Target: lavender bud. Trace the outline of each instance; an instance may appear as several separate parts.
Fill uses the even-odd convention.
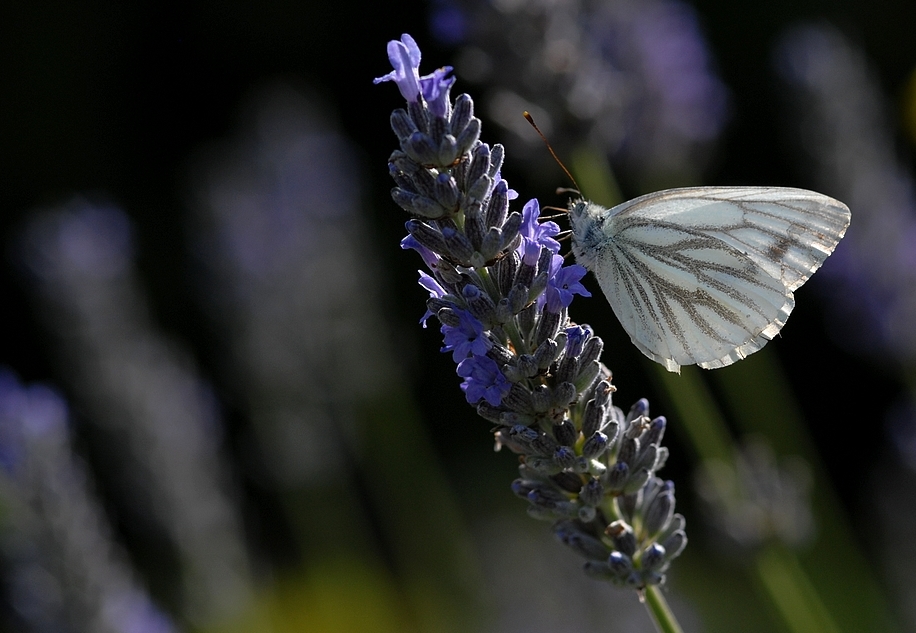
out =
[[[479,251],[484,259],[484,261],[489,261],[494,259],[501,250],[503,241],[501,228],[491,227],[484,236],[480,246]]]
[[[505,147],[501,144],[495,144],[492,148],[490,156],[490,164],[488,174],[491,178],[496,179],[496,176],[499,172],[502,166],[505,155]]]
[[[470,243],[476,251],[479,251],[481,246],[486,229],[482,219],[479,214],[471,214],[466,212],[465,221],[464,232],[468,238]]]
[[[637,541],[632,529],[628,524],[620,520],[611,523],[604,532],[614,541],[615,549],[631,558],[637,549]]]
[[[664,547],[656,543],[652,543],[641,556],[640,560],[642,573],[658,571],[667,564],[666,555],[666,551]]]
[[[461,317],[450,307],[444,307],[436,311],[436,316],[442,325],[445,325],[451,327],[458,327],[461,323]],[[435,299],[430,299],[427,304],[429,308],[429,303]],[[442,300],[434,300],[438,302]]]
[[[443,172],[438,175],[435,182],[436,198],[443,207],[453,212],[457,209],[459,194],[456,181],[447,173]]]
[[[662,440],[666,426],[666,417],[661,416],[656,418],[650,423],[649,428],[644,439],[644,442],[658,445]]]
[[[580,365],[585,366],[594,361],[598,361],[603,349],[603,341],[599,337],[593,336],[588,339],[580,356]]]
[[[559,487],[569,493],[578,494],[582,487],[582,482],[581,477],[573,473],[567,471],[563,471],[551,477],[551,480]]]
[[[428,113],[424,105],[419,101],[414,102],[408,102],[408,114],[420,132],[425,134],[429,132],[429,120]]]
[[[468,188],[467,197],[469,200],[480,201],[486,200],[493,183],[492,179],[486,175],[482,175]]]
[[[522,498],[526,498],[529,492],[534,489],[535,482],[531,480],[521,479],[515,479],[510,486],[511,491],[517,496]]]
[[[675,502],[674,497],[673,482],[667,481],[664,485],[662,490],[651,502],[645,512],[645,528],[648,535],[653,537],[664,529],[673,516]]]
[[[595,381],[601,370],[601,364],[597,361],[590,361],[579,373],[574,384],[578,390],[585,390]]]
[[[402,208],[406,211],[414,215],[432,219],[437,219],[446,215],[447,211],[437,201],[397,187],[391,190],[393,200]]]
[[[632,564],[632,559],[628,556],[618,551],[614,551],[608,556],[607,565],[617,580],[621,582],[632,576],[634,572]]]
[[[473,115],[473,102],[469,95],[465,94],[461,94],[456,99],[454,104],[449,127],[451,134],[457,137],[468,125]]]
[[[526,336],[528,336],[534,327],[536,315],[536,306],[533,304],[526,304],[526,307],[518,312],[517,317],[520,331]]]
[[[544,341],[555,336],[558,331],[561,320],[561,315],[544,311],[541,315],[535,339],[536,344],[540,345]]]
[[[591,478],[581,489],[579,492],[579,500],[583,503],[589,506],[596,506],[602,501],[604,493],[604,489],[599,479],[595,478]]]
[[[641,468],[633,473],[629,479],[623,491],[626,496],[637,492],[647,483],[651,476],[651,473],[646,468]]]
[[[517,367],[522,374],[527,378],[532,377],[538,373],[539,369],[538,363],[532,355],[524,354],[517,357]]]
[[[637,459],[635,464],[632,466],[635,468],[644,468],[651,472],[656,470],[656,462],[658,454],[658,446],[650,444],[644,448],[644,449]]]
[[[661,543],[665,549],[668,560],[671,560],[679,555],[687,545],[687,538],[685,532],[682,530],[677,530]]]
[[[547,411],[552,407],[553,401],[553,395],[549,387],[545,385],[537,385],[532,391],[532,405],[535,412],[539,413],[543,413]]]
[[[530,455],[525,458],[525,465],[536,473],[549,476],[554,475],[563,469],[556,465],[552,458],[538,455]]]
[[[556,340],[548,339],[538,346],[535,352],[534,357],[536,364],[539,369],[547,369],[556,359],[559,354],[561,347]]]
[[[545,273],[549,275],[551,265],[553,258],[553,252],[549,249],[543,246],[540,251],[537,266],[538,273]]]
[[[503,249],[515,249],[514,244],[518,238],[522,220],[521,214],[517,212],[512,212],[506,219],[502,226]]]
[[[571,383],[567,382],[561,382],[555,386],[553,390],[552,407],[562,409],[568,408],[570,404],[576,400],[578,393],[575,386]]]
[[[531,415],[523,414],[511,411],[503,411],[500,417],[499,423],[508,426],[520,425],[527,426],[534,423],[534,417]]]
[[[490,422],[497,424],[503,424],[501,420],[501,415],[505,413],[500,409],[491,405],[484,400],[477,405],[476,411],[478,415]]]
[[[487,352],[487,356],[494,360],[498,365],[502,366],[514,363],[515,359],[514,354],[509,350],[494,340],[493,345]]]
[[[454,260],[467,263],[474,251],[474,249],[467,237],[459,231],[448,227],[443,227],[442,234],[446,248],[445,254],[449,254]]]
[[[508,187],[505,181],[499,180],[496,184],[487,206],[486,215],[486,224],[490,227],[501,227],[505,221],[508,210],[509,201],[508,198]]]
[[[573,448],[566,446],[561,446],[556,449],[553,458],[555,464],[562,468],[572,468],[576,463],[577,457]]]
[[[391,127],[400,142],[410,137],[414,133],[418,131],[416,126],[404,109],[397,109],[392,112],[390,119]]]
[[[579,362],[577,356],[571,356],[567,353],[559,364],[555,374],[557,380],[571,382],[575,380],[579,372]]]
[[[494,314],[494,318],[497,323],[504,324],[512,320],[513,313],[508,298],[502,297],[496,305]]]
[[[438,158],[438,149],[431,138],[422,132],[418,131],[411,134],[408,138],[401,141],[401,149],[412,159],[422,165],[436,165]]]
[[[615,389],[606,381],[601,381],[596,387],[594,397],[595,405],[602,406],[610,405],[611,395]]]
[[[648,416],[649,408],[649,404],[647,400],[643,398],[634,403],[631,408],[626,417],[626,422],[631,422],[636,419]]]
[[[465,152],[459,152],[458,144],[456,138],[450,134],[446,134],[441,137],[438,150],[438,165],[447,167],[454,164],[460,154]]]
[[[456,141],[457,151],[459,155],[468,152],[478,141],[480,134],[481,124],[479,119],[472,118],[468,124],[464,129],[457,137]]]
[[[490,167],[490,150],[486,145],[482,144],[475,147],[471,154],[471,160],[466,173],[464,183],[464,189],[468,190],[471,184],[475,182],[485,175],[486,175]]]
[[[573,446],[576,442],[578,434],[574,425],[568,420],[564,420],[554,424],[552,430],[553,435],[559,444],[567,446]]]
[[[535,267],[521,260],[517,270],[513,286],[522,286],[529,290],[531,286],[535,275]],[[538,295],[529,292],[526,298],[526,303],[532,300]]]
[[[665,464],[669,455],[669,451],[667,447],[657,447],[657,454],[654,468],[652,469],[655,471],[661,470]]]
[[[535,413],[532,404],[532,400],[530,392],[519,384],[515,383],[512,386],[508,394],[503,398],[502,403],[505,407],[518,412],[530,414]]]
[[[496,277],[497,285],[502,295],[508,296],[513,286],[515,276],[520,260],[519,255],[515,252],[509,252],[496,263]]]
[[[408,156],[407,154],[400,150],[394,150],[388,160],[389,166],[394,166],[398,172],[409,178],[418,171],[422,170],[422,166],[419,165]]]
[[[462,274],[457,270],[453,264],[444,260],[439,260],[436,266],[436,271],[437,275],[444,284],[458,284],[463,278]],[[444,243],[444,238],[442,238],[443,249],[445,248]],[[439,252],[444,253],[445,249]]]
[[[608,437],[604,433],[596,431],[587,439],[582,448],[582,452],[583,456],[589,459],[595,459],[599,457],[607,450],[608,444]]]
[[[582,424],[582,432],[585,437],[589,437],[601,429],[605,420],[606,407],[596,404],[596,399],[591,399],[586,404]]]
[[[626,438],[621,442],[621,447],[617,457],[618,462],[626,463],[632,467],[635,467],[635,460],[640,448],[639,444],[639,440],[635,439]]]
[[[441,116],[436,115],[428,117],[429,125],[429,129],[427,133],[434,142],[441,139],[447,133],[448,123],[446,119]]]
[[[572,521],[562,521],[554,527],[554,532],[559,541],[566,545],[585,558],[595,561],[605,561],[608,555],[607,547],[598,539],[586,533]]]
[[[622,493],[625,486],[629,478],[629,468],[626,463],[618,462],[608,470],[602,478],[604,484],[608,492],[616,495]]]
[[[529,293],[527,287],[521,284],[515,284],[508,293],[509,304],[513,314],[519,314],[528,304],[528,297]]]
[[[409,220],[405,225],[407,230],[421,245],[438,254],[443,254],[447,252],[447,247],[442,233],[425,222],[418,220]]]
[[[549,278],[549,272],[544,271],[537,274],[532,281],[529,287],[529,301],[533,301],[546,290]]]
[[[390,162],[388,166],[389,170],[389,174],[399,188],[409,192],[415,192],[415,187],[413,181],[409,175]]]

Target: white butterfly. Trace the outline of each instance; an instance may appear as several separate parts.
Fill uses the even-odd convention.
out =
[[[825,195],[801,189],[774,187],[694,187],[655,192],[608,209],[582,199],[570,205],[573,240],[572,249],[579,264],[592,271],[625,330],[642,353],[676,373],[681,365],[696,364],[708,370],[729,365],[762,348],[783,327],[795,304],[793,292],[813,274],[833,251],[850,223],[850,210],[842,203]]]

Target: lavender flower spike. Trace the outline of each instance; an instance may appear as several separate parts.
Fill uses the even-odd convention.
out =
[[[611,404],[611,373],[600,361],[603,344],[590,327],[573,323],[568,312],[575,295],[591,296],[581,282],[586,270],[578,265],[563,266],[556,223],[541,222],[538,200],[528,201],[521,213],[509,207],[517,196],[500,176],[505,149],[479,142],[480,121],[473,115],[473,99],[464,93],[450,103],[448,93],[455,80],[447,77],[448,67],[421,79],[420,100],[405,70],[419,76],[419,51],[412,52],[413,40],[407,35],[388,45],[396,71],[380,80],[396,80],[408,104],[391,115],[391,124],[401,146],[389,157],[389,171],[396,184],[391,197],[412,216],[401,248],[417,250],[429,270],[418,282],[429,294],[422,323],[435,314],[444,337],[443,352],[451,352],[465,397],[481,417],[496,425],[495,443],[520,455],[520,475],[511,490],[528,502],[530,516],[553,521],[557,539],[587,559],[586,573],[638,591],[664,582],[666,569],[687,543],[682,516],[674,513],[674,485],[654,475],[666,462],[667,449],[660,446],[667,420],[648,418],[648,403],[641,399],[627,414]]]

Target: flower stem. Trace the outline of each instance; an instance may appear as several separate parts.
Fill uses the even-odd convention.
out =
[[[684,633],[670,608],[659,586],[654,585],[650,585],[640,592],[640,596],[641,600],[646,607],[657,629],[661,633]]]

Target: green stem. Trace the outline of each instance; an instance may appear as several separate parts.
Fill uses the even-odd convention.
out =
[[[839,629],[817,592],[810,582],[793,553],[778,545],[772,545],[759,552],[755,561],[755,567],[759,579],[789,628],[795,633],[838,633]]]
[[[648,587],[640,593],[641,600],[646,607],[657,629],[661,633],[683,633],[682,629],[675,617],[659,587],[654,585]]]

